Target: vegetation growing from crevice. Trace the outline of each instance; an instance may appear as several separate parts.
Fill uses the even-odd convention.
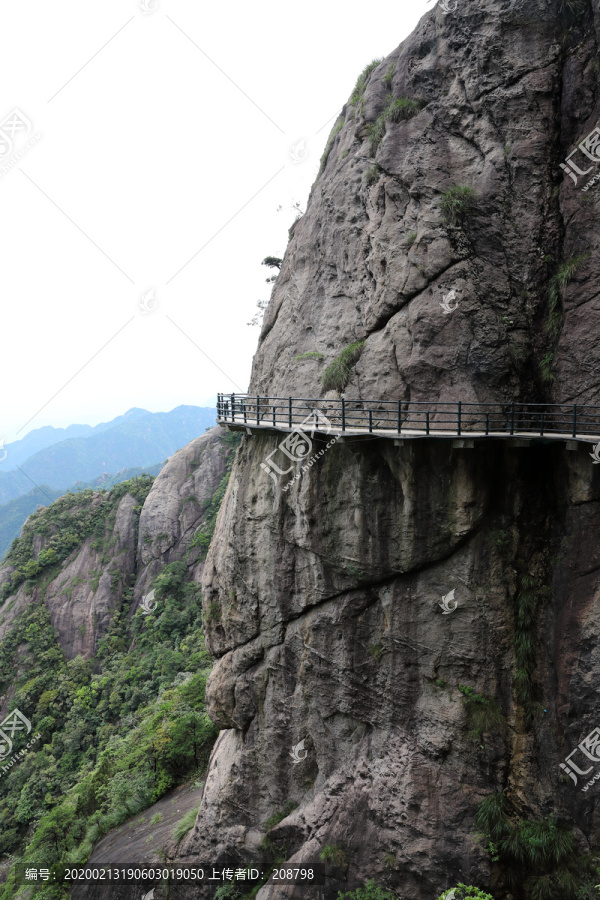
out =
[[[340,845],[325,845],[322,849],[319,856],[321,862],[333,865],[339,868],[345,867],[348,863],[348,858],[346,850]]]
[[[496,702],[478,693],[471,687],[459,683],[459,689],[465,699],[468,723],[470,728],[469,736],[480,741],[483,734],[492,731],[503,732],[506,725],[505,718]]]
[[[363,100],[364,94],[372,73],[382,61],[382,58],[377,58],[367,65],[358,77],[355,87],[350,97],[349,102],[352,106],[357,107],[359,103]]]
[[[365,184],[369,186],[374,183],[379,179],[382,170],[380,168],[378,164],[374,164],[365,172]]]
[[[265,823],[266,832],[271,830],[288,816],[296,809],[298,804],[290,800],[287,800],[282,809],[277,811],[270,816]]]
[[[462,227],[475,210],[477,203],[477,195],[475,191],[471,186],[465,185],[453,185],[441,195],[441,209],[443,218],[446,224],[456,227]]]
[[[516,814],[503,794],[495,794],[484,799],[479,806],[475,820],[476,826],[489,842],[488,848],[493,862],[498,864],[510,890],[521,900],[590,900],[597,896],[594,885],[598,880],[599,873],[590,856],[579,851],[571,828],[554,816],[544,819],[525,818]]]
[[[320,160],[320,164],[315,183],[318,181],[325,168],[336,138],[344,124],[344,115],[341,115],[333,127],[330,133]]]
[[[315,359],[320,360],[324,358],[323,354],[317,351],[310,351],[298,355],[293,359],[296,361],[302,361],[308,359]]]
[[[218,512],[227,488],[233,464],[235,453],[231,452],[228,458],[224,474],[211,500],[205,501],[203,520],[190,543],[188,554],[195,548],[199,548],[201,560],[206,558],[215,527]],[[219,439],[229,445],[234,450],[241,444],[242,436],[236,432],[229,432]]]
[[[374,123],[370,123],[367,127],[367,132],[372,149],[376,150],[385,135],[387,122],[390,121],[396,123],[404,120],[408,120],[419,113],[421,109],[421,103],[405,97],[394,99],[393,97],[389,97],[382,112],[377,118]]]
[[[326,369],[322,377],[322,386],[325,391],[335,390],[339,392],[343,391],[351,377],[355,366],[361,355],[365,344],[364,340],[349,344],[333,361]]]
[[[388,86],[390,85],[392,80],[395,69],[395,62],[391,63],[382,79],[381,78],[382,82]]]
[[[562,326],[563,317],[561,304],[568,286],[577,272],[589,257],[590,253],[582,253],[562,262],[557,271],[549,281],[548,290],[548,313],[544,328],[548,343],[546,351],[539,364],[541,376],[544,382],[550,382],[554,380],[552,369],[556,349]]]
[[[514,685],[516,700],[523,708],[527,721],[532,721],[540,708],[534,697],[533,674],[537,665],[536,642],[536,627],[538,612],[543,600],[550,595],[550,589],[539,584],[538,580],[528,572],[520,576],[519,587],[514,600],[514,642],[515,664]]]
[[[402,97],[394,100],[387,106],[386,113],[386,118],[395,123],[412,118],[420,112],[422,104],[409,98]]]
[[[174,829],[173,834],[173,838],[178,844],[192,828],[195,822],[199,807],[188,810],[187,812],[177,824]]]

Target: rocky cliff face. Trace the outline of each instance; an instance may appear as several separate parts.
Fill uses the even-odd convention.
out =
[[[593,793],[561,772],[559,765],[596,726],[599,482],[588,453],[555,444],[516,447],[494,441],[468,449],[441,442],[363,442],[336,444],[285,493],[260,470],[278,437],[246,437],[236,461],[202,578],[209,647],[216,658],[207,693],[211,714],[224,731],[216,746],[198,819],[184,849],[190,859],[216,860],[282,857],[293,863],[329,860],[321,898],[374,877],[408,900],[428,900],[459,880],[491,889],[496,899],[528,896],[536,877],[550,896],[568,896],[551,864],[517,871],[522,883],[511,883],[507,857],[493,862],[474,824],[478,803],[501,792],[514,822],[562,821],[571,829],[577,852],[595,849],[600,823]],[[597,116],[599,2],[564,3],[559,0],[461,1],[452,15],[438,5],[407,40],[360,81],[331,136],[322,172],[291,238],[264,322],[249,391],[273,396],[322,397],[322,368],[351,342],[366,341],[346,394],[365,399],[599,402],[596,194],[582,191],[558,166],[594,128]],[[306,888],[264,886],[258,900],[308,896]],[[460,305],[445,316],[438,303],[453,289]],[[399,122],[384,116],[399,99],[397,106]]]
[[[598,118],[597,3],[554,0],[482,0],[476,4],[459,1],[455,13],[445,13],[440,4],[423,19],[416,32],[372,71],[365,89],[346,104],[329,140],[324,168],[311,193],[306,213],[296,224],[267,310],[252,373],[251,393],[304,397],[321,397],[320,377],[327,363],[352,341],[367,340],[347,393],[349,397],[463,401],[552,398],[559,401],[599,403],[597,372],[600,350],[588,325],[598,317],[597,191],[582,192],[597,167],[578,150],[573,160],[581,170],[593,170],[576,185],[558,166],[594,128]],[[557,342],[542,330],[550,315],[548,289],[565,262],[584,255],[558,311],[563,327]],[[444,220],[443,194],[456,185],[474,188],[477,203],[460,228]],[[402,97],[418,105],[419,113],[405,120],[380,122],[390,100]],[[456,314],[444,316],[439,303],[453,289],[459,304]],[[304,353],[321,353],[323,358],[296,359]],[[575,16],[559,8],[577,5]]]

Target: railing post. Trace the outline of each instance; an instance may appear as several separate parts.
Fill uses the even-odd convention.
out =
[[[341,429],[343,433],[345,430],[345,400],[342,396],[341,401]]]
[[[429,435],[430,431],[430,415],[429,411],[426,411],[426,434]]]
[[[272,405],[272,410],[273,426],[276,427],[276,409],[275,405]]]
[[[486,428],[485,433],[487,437],[489,434],[489,413],[486,413]]]
[[[540,422],[540,436],[543,436],[544,430],[544,419],[545,413],[543,412],[541,413]]]
[[[289,397],[288,402],[288,422],[290,429],[292,426],[292,399],[293,398]]]
[[[398,433],[401,433],[401,428],[402,424],[401,419],[401,402],[399,399],[398,404],[398,428],[397,426]]]
[[[247,423],[247,406],[244,400],[242,400],[243,408],[243,415],[244,423]]]
[[[461,433],[461,420],[462,404],[460,400],[458,403],[458,416],[457,414],[458,422],[458,430],[457,432],[460,437]]]
[[[369,409],[369,433],[372,433],[373,428],[372,425],[372,411],[373,410]]]
[[[515,405],[513,401],[511,404],[511,421],[510,434],[513,435],[514,433],[514,409]]]
[[[260,423],[259,410],[259,396],[257,396],[256,399],[256,421],[257,427]]]
[[[235,419],[234,410],[234,399],[235,395],[233,392],[231,395],[231,409],[232,421],[236,420]]]
[[[574,439],[576,437],[576,433],[577,411],[577,407],[575,403],[573,406],[573,424],[572,435]]]

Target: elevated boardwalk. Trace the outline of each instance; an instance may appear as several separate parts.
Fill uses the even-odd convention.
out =
[[[460,401],[452,402],[354,400],[343,398],[336,400],[267,397],[236,394],[218,394],[217,423],[234,431],[243,430],[250,434],[267,433],[296,433],[335,437],[339,440],[392,439],[395,443],[423,439],[451,440],[454,446],[470,447],[482,440],[504,440],[515,446],[528,446],[534,443],[562,442],[570,449],[589,449],[589,445],[600,443],[600,406],[584,405],[501,403],[480,404]]]

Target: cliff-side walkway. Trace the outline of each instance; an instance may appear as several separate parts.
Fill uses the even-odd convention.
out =
[[[386,400],[327,399],[256,396],[237,393],[217,395],[217,422],[234,430],[245,430],[249,433],[268,431],[286,433],[294,432],[340,435],[342,439],[363,438],[391,438],[397,441],[427,438],[460,440],[462,446],[471,446],[472,441],[486,439],[508,439],[516,445],[525,446],[531,442],[564,441],[573,449],[578,442],[593,444],[600,442],[600,406],[586,405],[530,403],[492,403]]]

